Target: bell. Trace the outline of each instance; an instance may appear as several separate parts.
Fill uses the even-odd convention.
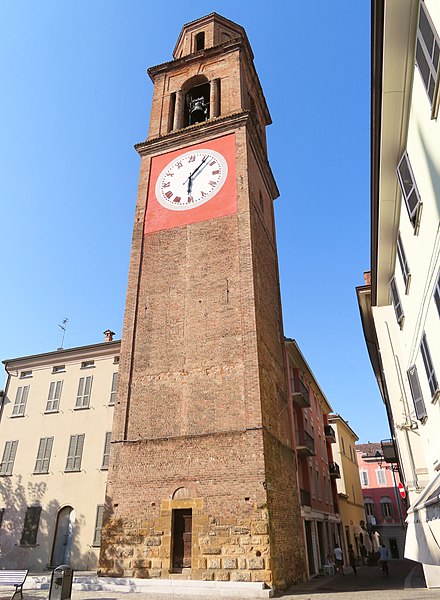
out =
[[[203,97],[199,97],[190,101],[189,110],[189,124],[199,123],[205,121],[208,115],[208,108]]]

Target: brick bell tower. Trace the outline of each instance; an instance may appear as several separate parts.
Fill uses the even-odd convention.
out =
[[[119,372],[119,387],[114,422],[105,519],[102,534],[100,569],[101,575],[234,581],[259,581],[280,589],[304,577],[304,549],[286,379],[273,202],[279,194],[267,158],[265,127],[272,122],[254,65],[252,51],[243,28],[214,13],[183,26],[171,61],[148,69],[154,88],[149,137],[136,146],[141,162]]]

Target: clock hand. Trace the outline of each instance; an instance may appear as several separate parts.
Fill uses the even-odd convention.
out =
[[[200,164],[189,176],[184,182],[184,185],[188,180],[192,179],[197,172],[202,166],[206,161],[209,158],[206,155]]]
[[[191,194],[192,186],[192,176],[190,175],[187,180],[188,181],[187,192],[189,196]]]

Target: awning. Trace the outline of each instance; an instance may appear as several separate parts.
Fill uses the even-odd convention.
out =
[[[406,521],[408,525],[406,537],[405,549],[404,556],[408,558],[424,564],[440,566],[440,474],[438,474],[423,491],[416,503],[408,510],[408,515]]]

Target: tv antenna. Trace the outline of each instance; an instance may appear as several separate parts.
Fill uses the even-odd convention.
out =
[[[58,349],[58,350],[62,350],[66,331],[67,327],[68,320],[69,319],[65,318],[62,320],[62,324],[58,324],[58,326],[62,331],[61,345],[60,346]]]

